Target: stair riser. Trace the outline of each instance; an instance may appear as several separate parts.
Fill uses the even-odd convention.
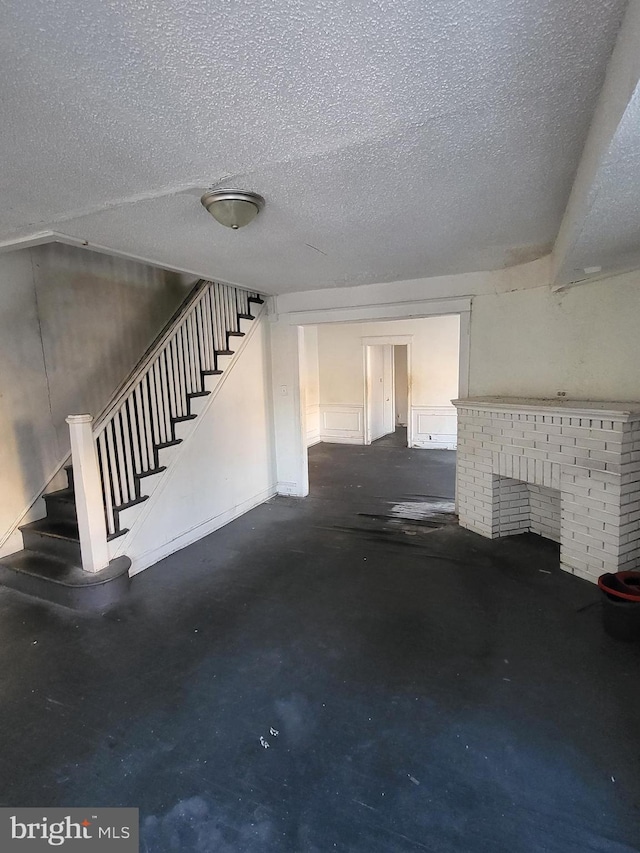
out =
[[[67,483],[69,488],[72,489],[74,488],[74,484],[73,469],[71,465],[65,466],[65,470],[67,475]]]
[[[36,531],[23,530],[22,533],[25,548],[41,553],[48,554],[60,558],[69,560],[77,565],[81,565],[81,555],[79,542],[49,536]]]
[[[77,517],[75,504],[68,501],[61,501],[54,498],[45,499],[45,503],[47,511],[47,518],[53,521],[77,521]]]

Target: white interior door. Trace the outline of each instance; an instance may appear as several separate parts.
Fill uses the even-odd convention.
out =
[[[383,436],[395,432],[395,405],[394,382],[394,347],[391,345],[383,345]]]
[[[365,443],[369,444],[385,434],[384,429],[384,347],[380,345],[366,346],[366,356],[365,360],[366,370],[366,420]]]

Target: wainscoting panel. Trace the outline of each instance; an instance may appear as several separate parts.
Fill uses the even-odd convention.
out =
[[[412,446],[418,448],[443,449],[455,449],[457,445],[457,413],[455,407],[439,407],[411,406],[411,412],[413,435]]]
[[[324,442],[362,444],[364,440],[363,423],[364,405],[320,404],[320,440]]]

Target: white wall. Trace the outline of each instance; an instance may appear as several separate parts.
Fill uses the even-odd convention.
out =
[[[550,260],[548,256],[537,261],[502,270],[319,291],[298,292],[277,297],[276,309],[280,314],[305,312],[305,323],[313,313],[324,314],[331,310],[352,321],[381,306],[400,305],[410,314],[413,302],[466,295],[472,298],[470,338],[470,395],[555,396],[559,390],[576,399],[640,401],[640,385],[636,369],[640,353],[640,271],[598,280],[556,293],[552,292]]]
[[[403,426],[407,426],[408,416],[408,396],[407,347],[405,346],[394,346],[395,398],[396,424]]]
[[[320,377],[320,392],[321,436],[324,441],[344,441],[350,443],[363,443],[364,380],[363,337],[411,335],[411,363],[412,413],[414,432],[414,446],[423,447],[455,443],[455,411],[450,402],[458,393],[459,318],[453,315],[412,320],[384,321],[372,323],[329,324],[318,326],[318,342]]]
[[[588,400],[640,401],[640,271],[554,293],[546,286],[507,293],[480,295],[474,298],[471,315],[470,368],[470,394],[545,397],[555,397],[558,391],[564,391],[569,398]]]
[[[215,397],[208,408],[193,421],[193,431],[182,444],[169,450],[176,455],[148,501],[140,505],[140,515],[130,534],[121,541],[120,550],[131,558],[133,574],[212,532],[275,494],[276,489],[269,361],[269,323],[260,318],[251,330],[231,367],[225,370]]]
[[[320,439],[319,421],[320,417],[319,408],[319,372],[318,349],[318,339],[317,326],[308,326],[303,329],[303,348],[301,384],[304,394],[305,428],[308,446],[318,443]]]
[[[98,413],[191,288],[193,282],[148,266],[56,244],[0,255],[0,518],[0,555],[22,548],[20,533],[9,534],[69,452],[68,428],[64,420],[69,413]],[[44,508],[38,504],[29,518],[44,515]]]

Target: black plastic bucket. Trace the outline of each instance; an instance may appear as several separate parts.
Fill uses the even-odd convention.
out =
[[[598,585],[603,592],[602,605],[602,619],[604,629],[608,635],[616,639],[626,641],[640,640],[640,572],[625,571],[613,574],[611,573],[603,575],[598,579]]]

